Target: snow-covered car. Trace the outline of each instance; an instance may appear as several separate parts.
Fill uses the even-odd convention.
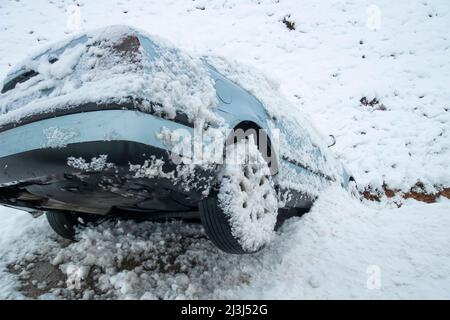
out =
[[[279,212],[292,212],[310,207],[319,192],[329,185],[336,183],[347,189],[352,178],[330,152],[305,115],[283,98],[274,82],[253,70],[217,57],[193,57],[160,39],[130,27],[114,26],[81,34],[49,47],[23,61],[6,76],[0,98],[0,204],[27,211],[37,216],[45,212],[52,228],[61,236],[74,239],[76,227],[118,215],[133,217],[168,218],[200,218],[209,238],[222,250],[231,253],[251,253],[260,250],[272,239]]]

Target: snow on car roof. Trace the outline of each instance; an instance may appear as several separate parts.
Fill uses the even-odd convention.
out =
[[[123,26],[112,26],[87,32],[57,43],[42,50],[23,61],[9,73],[6,81],[26,70],[32,70],[36,72],[33,77],[22,83],[15,84],[14,90],[7,91],[0,98],[0,125],[19,121],[23,118],[35,114],[73,107],[86,103],[121,103],[131,98],[149,100],[161,108],[160,112],[167,118],[174,118],[178,111],[184,112],[191,121],[201,118],[207,121],[219,121],[218,117],[211,110],[217,103],[213,81],[209,76],[208,71],[201,60],[176,49],[167,42],[131,27]],[[137,36],[142,41],[141,46],[151,50],[140,49],[140,66],[111,52],[111,48],[103,43],[111,44],[127,35]],[[149,107],[144,102],[142,107]]]

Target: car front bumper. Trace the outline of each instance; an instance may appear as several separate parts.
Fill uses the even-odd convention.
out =
[[[30,151],[48,148],[54,149],[64,147],[70,144],[99,141],[127,141],[140,143],[169,151],[167,144],[156,136],[164,127],[171,131],[183,129],[192,134],[194,129],[186,125],[134,110],[101,110],[96,111],[77,113],[44,119],[9,129],[0,133],[0,159],[12,155]]]
[[[134,110],[101,110],[53,117],[22,125],[0,132],[0,203],[12,206],[31,207],[41,211],[42,201],[38,204],[19,201],[21,196],[17,195],[17,190],[24,190],[33,195],[86,208],[92,208],[93,212],[107,210],[112,207],[140,207],[145,209],[150,197],[157,201],[158,195],[170,193],[187,195],[192,201],[198,200],[209,186],[213,172],[194,171],[195,181],[193,188],[188,188],[179,181],[175,182],[166,175],[149,177],[139,176],[132,170],[131,165],[142,165],[148,160],[159,159],[163,162],[162,173],[171,173],[178,167],[171,160],[171,146],[157,135],[163,130],[182,130],[186,134],[193,134],[193,128],[179,123]],[[88,164],[94,159],[98,159],[105,156],[105,163],[92,167],[85,168],[71,164],[69,159],[82,159],[82,164]],[[164,205],[149,204],[147,209],[175,210],[177,206],[173,204]]]

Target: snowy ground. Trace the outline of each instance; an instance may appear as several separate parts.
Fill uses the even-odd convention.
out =
[[[75,3],[80,4],[83,29],[113,24],[129,24],[166,38],[186,50],[197,53],[222,55],[256,67],[278,81],[288,98],[310,114],[316,126],[325,134],[335,134],[337,141],[334,151],[352,171],[361,186],[379,190],[385,182],[391,188],[406,191],[420,181],[428,191],[450,185],[450,90],[450,5],[448,1],[300,1],[296,0],[264,1],[213,0],[209,1],[58,1],[54,0],[16,1],[0,1],[0,77],[4,76],[11,66],[39,47],[60,39],[72,31],[68,21],[68,7]],[[202,298],[449,298],[450,280],[450,201],[441,197],[435,205],[406,201],[400,210],[388,203],[361,203],[335,188],[322,194],[312,211],[302,218],[289,221],[282,229],[271,246],[256,256],[230,257],[219,252],[207,241],[199,225],[120,222],[119,226],[112,223],[82,233],[82,240],[75,244],[63,243],[54,236],[42,217],[35,221],[26,214],[0,209],[0,297],[20,297],[19,288],[29,296],[61,297]],[[295,23],[295,30],[289,30],[282,19]]]
[[[28,215],[4,212],[5,223],[0,227],[2,256],[0,268],[10,271],[0,273],[0,297],[18,298],[22,295],[13,289],[19,279],[22,291],[29,296],[36,297],[45,293],[41,298],[131,298],[135,299],[234,298],[290,299],[335,298],[440,298],[449,298],[450,279],[449,275],[450,255],[448,231],[450,227],[450,201],[446,199],[432,205],[413,202],[399,209],[371,208],[350,197],[340,189],[330,189],[325,192],[310,213],[301,218],[293,218],[283,226],[270,246],[258,254],[249,256],[231,256],[220,252],[207,240],[200,226],[196,224],[112,222],[95,229],[88,229],[82,232],[80,241],[67,246],[54,236],[43,218],[35,222]]]

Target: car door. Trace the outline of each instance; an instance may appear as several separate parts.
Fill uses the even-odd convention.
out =
[[[273,120],[274,126],[279,132],[279,173],[276,178],[277,183],[282,191],[288,193],[285,198],[293,197],[293,196],[305,199],[315,198],[326,185],[335,180],[334,174],[335,170],[330,162],[329,155],[327,150],[314,128],[304,121],[295,117],[290,117],[285,116]]]

